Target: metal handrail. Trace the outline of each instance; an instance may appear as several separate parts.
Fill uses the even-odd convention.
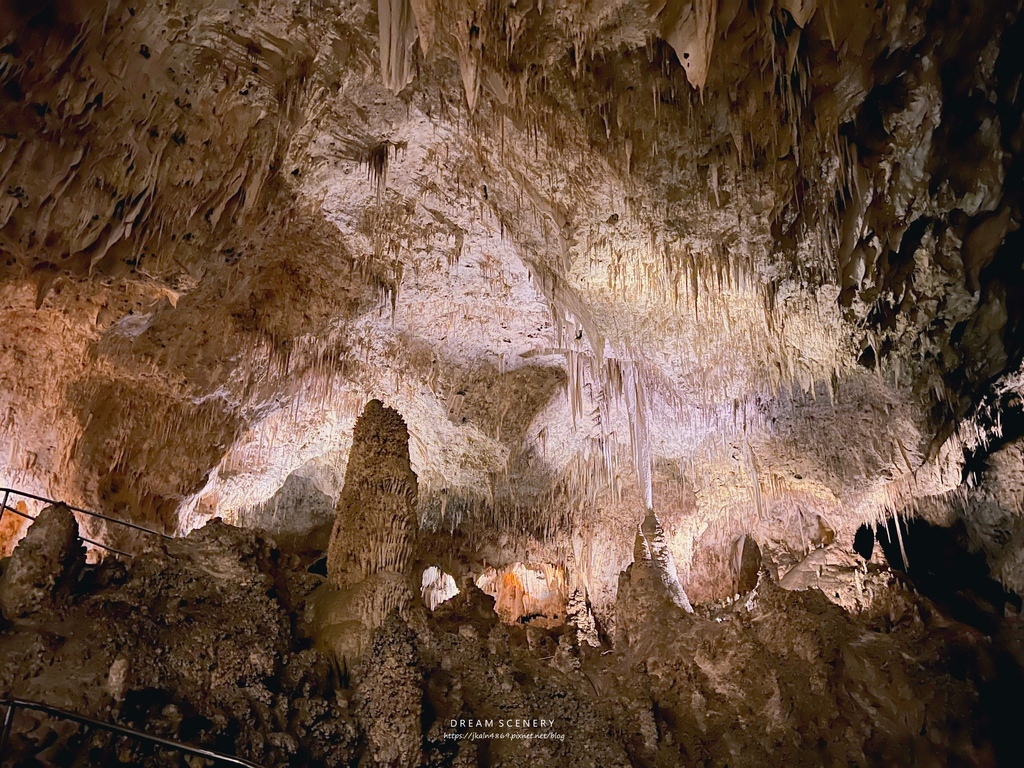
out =
[[[88,538],[79,534],[79,539],[92,545],[97,546],[114,553],[128,557],[133,557],[133,555]],[[36,518],[15,508],[5,505],[0,505],[0,518],[2,518],[2,513],[6,511],[26,519],[34,521]]]
[[[75,512],[127,527],[148,534],[170,540],[174,537],[131,522],[110,517],[97,512],[74,506],[61,501],[51,499],[27,492],[12,488],[0,487],[0,493],[3,493],[3,500],[0,504],[0,521],[6,511],[30,520],[36,519],[32,516],[8,505],[11,496],[21,497],[31,499],[52,505],[60,504]],[[123,556],[132,557],[130,554],[80,535],[81,540],[93,545]]]
[[[0,700],[0,705],[6,706],[7,710],[0,735],[0,758],[6,754],[5,749],[13,723],[14,713],[17,708],[35,710],[52,716],[69,720],[88,726],[137,739],[180,752],[212,760],[218,762],[250,768],[264,768],[258,764],[244,759],[152,735],[134,729],[97,720],[56,707],[42,703],[18,698],[7,698]]]

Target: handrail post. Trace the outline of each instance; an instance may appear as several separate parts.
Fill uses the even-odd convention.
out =
[[[0,522],[2,522],[3,515],[6,510],[8,501],[10,496],[10,489],[5,489],[2,506],[0,506]]]
[[[2,728],[0,731],[0,760],[6,753],[6,747],[13,722],[13,718],[16,704],[12,701],[1,702],[7,705],[7,709]]]

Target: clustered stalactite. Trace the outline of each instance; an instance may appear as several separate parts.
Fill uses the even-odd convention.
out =
[[[175,259],[189,259],[200,240],[224,252],[241,227],[254,227],[269,214],[265,202],[275,194],[276,170],[281,168],[292,129],[302,108],[304,71],[315,54],[308,39],[244,38],[207,21],[201,8],[161,9],[154,4],[118,2],[53,3],[43,8],[5,4],[0,12],[5,33],[0,61],[5,132],[0,154],[7,194],[0,208],[0,237],[7,259],[4,270],[35,268],[47,277],[40,282],[40,303],[59,275],[99,273],[123,278],[143,272],[160,277],[174,300]],[[222,59],[214,66],[195,55],[195,40],[179,31],[195,23]],[[204,89],[215,92],[217,105],[211,114],[193,107]],[[86,138],[71,144],[65,140],[69,125]],[[182,18],[172,23],[162,14],[178,11]],[[165,35],[147,34],[162,27]]]

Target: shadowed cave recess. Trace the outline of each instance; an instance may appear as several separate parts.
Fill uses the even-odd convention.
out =
[[[0,0],[0,751],[0,766],[212,765],[211,760],[8,701],[18,699],[267,767],[986,766],[1018,765],[1024,702],[1024,112],[1022,0]]]

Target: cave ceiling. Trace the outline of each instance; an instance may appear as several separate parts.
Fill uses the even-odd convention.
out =
[[[231,521],[266,502],[297,472],[330,496],[339,493],[355,418],[375,396],[407,420],[422,519],[441,529],[465,527],[582,552],[586,532],[612,526],[626,562],[645,501],[660,512],[683,562],[701,536],[775,530],[802,537],[806,518],[847,536],[860,524],[931,501],[948,507],[962,490],[973,457],[1000,432],[1001,403],[1017,403],[1024,283],[1021,279],[1021,69],[1012,52],[1024,42],[1019,2],[945,2],[524,0],[68,1],[37,3],[3,0],[0,13],[0,471],[8,484],[185,531],[217,514]]]

